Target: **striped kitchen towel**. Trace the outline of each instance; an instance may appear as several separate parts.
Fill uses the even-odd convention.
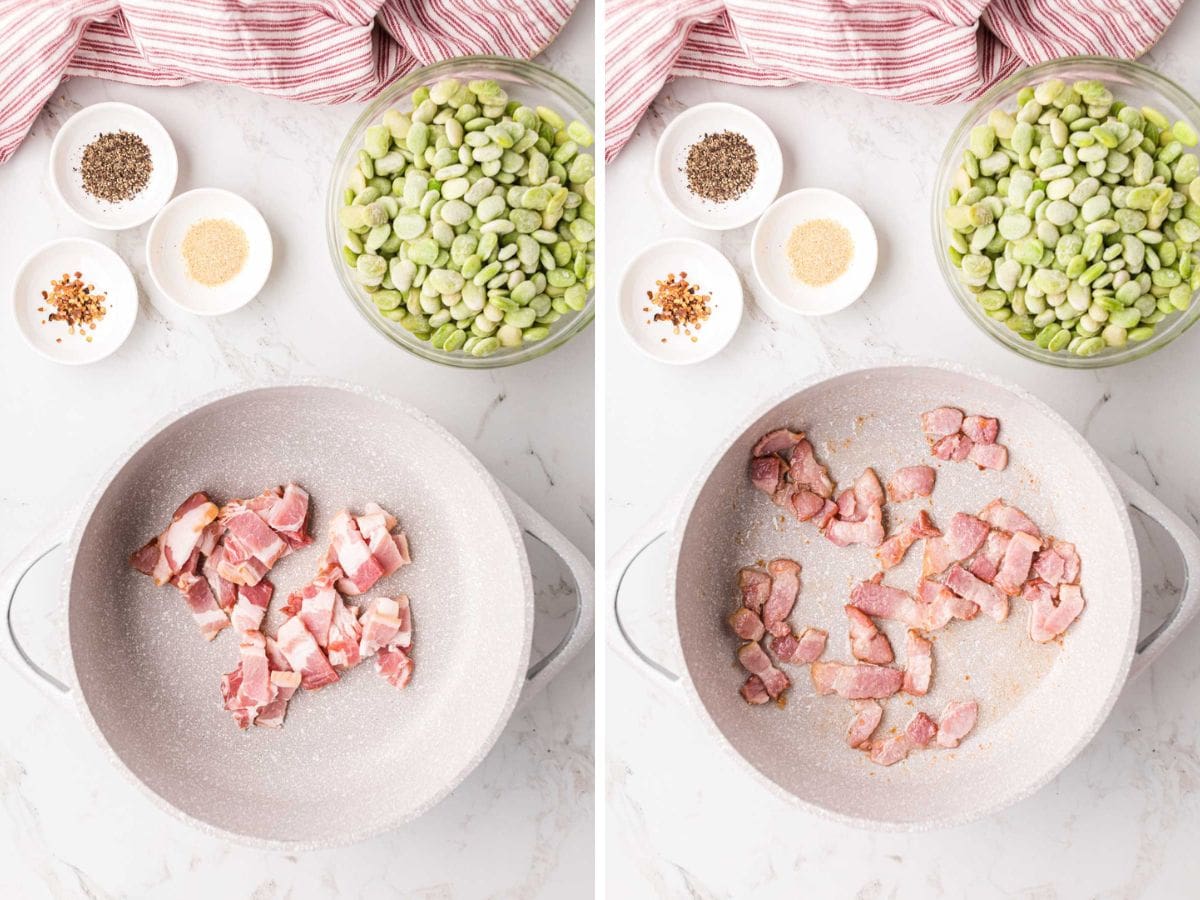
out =
[[[690,76],[754,85],[786,85],[804,81],[843,84],[854,89],[905,102],[944,103],[970,99],[1023,66],[1069,55],[1091,54],[1134,59],[1154,44],[1176,15],[1184,0],[689,0],[608,0],[606,16],[606,155],[609,160],[624,146],[659,90],[672,78]]]
[[[82,75],[150,85],[181,85],[204,80],[236,84],[261,92],[303,101],[330,103],[364,100],[415,67],[462,55],[487,53],[530,59],[550,43],[569,19],[577,0],[51,0],[0,0],[0,164],[12,156],[62,77]]]

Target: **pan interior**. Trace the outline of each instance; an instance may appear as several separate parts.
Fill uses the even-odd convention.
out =
[[[1008,390],[974,378],[933,368],[899,366],[842,375],[803,390],[762,416],[725,452],[699,493],[683,534],[675,577],[676,614],[683,658],[701,702],[724,737],[757,770],[795,797],[853,819],[902,824],[958,820],[1027,791],[1064,764],[1096,725],[1126,669],[1139,601],[1127,513],[1114,501],[1076,434]],[[752,445],[764,432],[782,425],[806,431],[837,483],[845,487],[870,464],[884,482],[900,466],[928,463],[939,470],[933,498],[884,507],[889,534],[927,505],[936,524],[944,526],[955,511],[975,513],[997,496],[1024,509],[1046,533],[1074,542],[1081,556],[1086,609],[1059,644],[1037,645],[1027,637],[1027,603],[1016,597],[1008,620],[1000,625],[982,615],[935,632],[933,688],[923,699],[900,694],[888,700],[878,736],[902,728],[919,709],[937,718],[948,699],[977,698],[981,707],[976,731],[957,749],[916,753],[887,769],[845,746],[844,734],[852,714],[849,700],[815,695],[806,667],[782,666],[794,683],[784,706],[749,707],[737,693],[745,675],[735,660],[737,642],[724,620],[737,606],[736,570],[783,556],[802,563],[802,589],[791,619],[794,632],[813,625],[830,633],[824,659],[851,662],[844,607],[852,584],[879,571],[870,548],[838,548],[819,535],[812,523],[797,523],[751,486],[747,473]],[[1000,418],[1000,441],[1010,449],[1010,464],[1004,472],[980,471],[974,464],[941,462],[931,456],[919,426],[919,413],[943,404]],[[913,592],[920,572],[920,541],[884,582]],[[903,666],[905,628],[879,620]]]
[[[382,400],[333,388],[291,387],[254,390],[219,400],[178,419],[136,452],[107,487],[81,537],[69,587],[70,641],[75,669],[89,713],[120,760],[153,791],[187,815],[227,831],[263,839],[314,842],[373,831],[423,810],[476,764],[501,729],[526,666],[532,614],[526,588],[524,551],[482,471],[437,429]],[[343,505],[357,511],[373,499],[395,514],[408,536],[414,560],[367,595],[409,594],[413,608],[415,677],[405,690],[392,689],[366,662],[318,692],[301,692],[292,700],[283,730],[253,727],[241,733],[221,706],[220,677],[238,663],[238,641],[230,628],[206,644],[178,594],[129,568],[129,554],[164,527],[176,505],[194,490],[207,490],[218,502],[255,493],[290,479],[302,484],[311,494],[313,545],[283,559],[269,576],[277,589],[266,631],[274,633],[285,596],[311,578],[327,545],[326,526]]]

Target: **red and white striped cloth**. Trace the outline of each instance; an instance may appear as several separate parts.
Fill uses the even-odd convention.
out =
[[[857,90],[905,102],[944,103],[970,99],[1023,66],[1069,55],[1092,54],[1134,59],[1152,46],[1175,17],[1184,0],[608,0],[606,15],[606,156],[611,160],[633,135],[636,125],[660,89],[672,78],[691,76],[752,85],[786,85],[804,81],[842,84]]]
[[[141,84],[178,86],[202,80],[238,84],[261,92],[303,101],[332,103],[365,100],[414,67],[466,54],[493,54],[531,59],[552,41],[570,17],[577,0],[49,0],[0,0],[0,164],[12,155],[62,78],[78,74]]]

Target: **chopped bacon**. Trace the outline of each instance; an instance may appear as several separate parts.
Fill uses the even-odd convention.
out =
[[[1009,611],[1009,600],[1000,590],[977,577],[967,570],[956,564],[950,568],[945,579],[945,585],[959,596],[976,604],[984,613],[997,622],[1002,622],[1007,618]]]
[[[407,596],[399,595],[394,599],[379,596],[371,600],[361,618],[360,657],[365,658],[390,645],[405,648],[410,647],[412,634],[410,605]]]
[[[1007,467],[1008,457],[1008,449],[1002,444],[973,444],[968,453],[967,459],[983,469],[1002,470]]]
[[[833,520],[837,512],[837,505],[830,499],[825,500],[821,509],[815,517],[818,529],[822,531],[826,530]]]
[[[920,417],[922,430],[927,438],[933,439],[955,434],[961,430],[964,419],[964,415],[962,411],[956,408],[948,407],[941,407],[936,409],[922,413]]]
[[[870,756],[871,761],[880,765],[889,766],[906,758],[911,748],[911,744],[906,734],[901,733],[871,743]]]
[[[864,519],[860,521],[848,521],[836,518],[827,525],[824,532],[827,539],[836,545],[842,547],[854,544],[863,544],[870,547],[878,547],[883,542],[885,534],[882,522],[882,508],[878,504],[869,508]]]
[[[1000,569],[992,583],[1007,595],[1014,596],[1018,594],[1030,571],[1034,555],[1041,547],[1041,539],[1024,532],[1016,532],[1012,537],[1007,546]]]
[[[851,654],[860,661],[884,666],[894,661],[894,653],[886,635],[881,632],[870,617],[853,605],[846,605],[844,609],[849,620],[849,635]]]
[[[1053,586],[1065,583],[1072,583],[1078,579],[1080,566],[1078,557],[1074,545],[1067,542],[1054,540],[1049,547],[1041,551],[1035,556],[1032,568],[1035,575],[1040,579]]]
[[[773,699],[777,699],[790,685],[790,681],[784,673],[772,664],[769,657],[758,642],[749,642],[741,646],[738,652],[738,658],[743,667],[753,675],[757,675],[761,680],[769,696]]]
[[[800,578],[801,566],[792,560],[784,559],[776,559],[769,563],[768,570],[773,580],[769,597],[763,609],[762,620],[767,631],[776,636],[788,635],[790,631],[786,621],[796,601],[800,587]]]
[[[388,647],[380,650],[375,659],[375,671],[394,687],[404,688],[411,680],[415,667],[412,659],[404,650],[398,647]]]
[[[986,522],[964,513],[955,513],[944,536],[926,540],[922,571],[923,577],[939,574],[953,563],[963,560],[975,553],[983,543],[990,529]]]
[[[337,584],[338,591],[351,596],[363,594],[377,582],[411,561],[405,536],[401,533],[393,535],[389,532],[395,525],[395,518],[372,502],[363,516],[354,517],[346,510],[339,511],[329,529],[331,543],[326,555],[326,566],[338,565],[344,573]]]
[[[792,432],[787,429],[777,429],[763,436],[755,445],[752,451],[752,457],[764,457],[784,453],[790,450],[805,437],[803,432]]]
[[[881,575],[872,580],[860,582],[852,588],[850,596],[852,605],[871,616],[899,621],[914,627],[922,627],[925,617],[921,607],[910,594],[900,589],[881,584]]]
[[[1034,641],[1044,643],[1052,640],[1065,632],[1083,610],[1085,604],[1081,588],[1076,584],[1061,584],[1057,592],[1057,603],[1054,598],[1054,590],[1044,583],[1035,581],[1028,585],[1023,595],[1026,600],[1030,602],[1029,634]]]
[[[154,577],[157,583],[156,569],[159,565],[162,558],[160,547],[160,537],[156,536],[132,554],[130,560],[132,567],[143,574]],[[166,573],[169,581],[170,574]]]
[[[964,418],[962,423],[961,430],[970,440],[977,444],[987,445],[995,442],[998,434],[999,424],[997,419],[984,416],[972,415]]]
[[[269,567],[250,554],[249,550],[236,540],[223,540],[219,547],[220,555],[216,570],[219,577],[234,584],[254,586],[269,572]]]
[[[989,584],[993,582],[998,571],[1011,537],[1007,532],[992,530],[988,535],[984,547],[977,553],[968,566],[968,571],[977,578]]]
[[[740,691],[741,695],[748,704],[753,705],[761,705],[767,703],[770,697],[761,679],[757,675],[751,674],[747,678]]]
[[[783,460],[778,456],[752,457],[750,468],[750,475],[753,486],[757,489],[773,497],[783,485],[786,468]]]
[[[922,696],[928,692],[932,673],[932,643],[910,627],[906,633],[906,667],[903,675],[902,690],[910,695]]]
[[[945,586],[932,581],[923,579],[918,584],[917,599],[923,608],[924,630],[933,631],[943,628],[954,618],[971,621],[978,613],[980,608],[975,603],[959,596]]]
[[[287,660],[292,670],[300,672],[302,686],[307,690],[315,690],[338,680],[338,676],[314,638],[307,629],[302,618],[295,616],[286,621],[280,628],[276,637],[280,651]]]
[[[309,494],[301,487],[294,483],[288,483],[281,496],[272,506],[266,518],[267,524],[275,531],[294,549],[308,545],[313,539],[307,530],[310,508]]]
[[[1041,538],[1041,532],[1035,523],[1019,508],[1007,504],[1001,499],[997,498],[988,503],[979,514],[979,518],[986,522],[994,528],[1004,532],[1023,532]]]
[[[881,506],[884,501],[884,490],[874,469],[868,466],[854,483],[852,489],[858,517],[864,516],[869,509],[874,506]]]
[[[882,699],[893,695],[901,688],[903,672],[897,669],[866,664],[848,665],[837,663],[814,662],[810,668],[810,676],[815,689],[820,694],[837,694],[848,699]]]
[[[887,487],[887,492],[890,502],[897,503],[908,501],[916,497],[927,497],[931,495],[934,488],[936,477],[936,472],[932,467],[924,465],[917,465],[902,468],[896,471],[888,482]]]
[[[950,701],[943,710],[939,720],[936,740],[939,747],[946,748],[956,748],[959,743],[975,726],[978,712],[978,705],[975,700],[968,701]]]
[[[185,572],[177,576],[175,582],[204,638],[211,641],[222,630],[230,624],[229,618],[218,604],[207,581],[191,573]]]
[[[770,645],[772,651],[781,662],[797,665],[809,664],[820,658],[824,651],[827,639],[827,632],[811,627],[806,629],[798,636],[790,634],[780,637],[773,637]]]
[[[358,619],[358,610],[354,607],[347,606],[340,595],[334,592],[333,610],[328,634],[327,653],[330,664],[342,668],[350,668],[360,663],[361,657],[359,649],[362,627]]]
[[[219,511],[205,492],[195,492],[176,509],[166,530],[131,555],[130,562],[135,569],[151,577],[156,585],[163,586],[181,572],[206,534],[208,527],[217,517]]]
[[[300,674],[290,670],[272,670],[270,677],[275,693],[274,699],[261,708],[254,720],[254,725],[269,727],[281,727],[283,723],[289,701],[294,694],[301,686],[301,678]]]
[[[205,558],[201,567],[201,572],[209,584],[220,606],[225,612],[230,613],[236,605],[238,585],[220,576],[219,571],[221,563],[224,557],[224,547],[218,543],[211,555]]]
[[[239,648],[242,678],[238,693],[239,700],[243,700],[247,706],[264,706],[271,698],[269,666],[265,648],[265,640],[262,634],[255,630],[243,635]]]
[[[789,476],[794,484],[805,487],[824,498],[831,498],[834,485],[828,474],[827,468],[816,460],[812,444],[806,439],[801,439],[793,449],[789,469]]]
[[[948,461],[962,461],[968,458],[974,447],[974,443],[963,434],[953,434],[942,438],[933,445],[931,451],[934,456],[940,459]]]
[[[883,716],[883,707],[873,699],[855,700],[852,704],[855,714],[847,730],[846,740],[848,745],[853,749],[861,748],[869,742],[872,735],[878,726]]]
[[[269,570],[279,559],[290,551],[288,543],[275,533],[259,513],[245,506],[244,501],[234,501],[221,509],[222,523],[225,528],[224,542],[227,548],[233,548],[238,559],[254,558]]]
[[[914,747],[925,748],[933,741],[938,731],[938,724],[924,712],[918,712],[905,728],[905,735]]]
[[[799,489],[790,494],[789,501],[793,513],[799,521],[807,521],[821,512],[829,501],[817,494],[807,489]]]
[[[893,568],[901,562],[910,546],[918,539],[940,537],[941,533],[933,524],[926,510],[921,510],[913,520],[881,544],[875,554],[883,569]]]
[[[300,590],[291,592],[284,610],[289,615],[298,615],[304,622],[306,628],[320,647],[325,648],[328,644],[330,628],[335,608],[339,598],[334,585],[340,577],[340,569],[335,567],[331,570],[324,570]]]
[[[220,538],[223,533],[223,528],[217,519],[207,525],[202,533],[196,549],[201,555],[207,557],[213,555]]]
[[[754,611],[743,606],[730,615],[727,620],[731,628],[738,637],[746,641],[757,641],[762,638],[765,630],[761,619]]]
[[[236,602],[230,614],[233,627],[239,633],[257,632],[260,628],[273,594],[274,588],[270,580],[264,579],[254,586],[236,586]]]
[[[757,569],[746,567],[738,571],[738,584],[743,606],[757,614],[761,614],[771,591],[772,580],[770,576]]]

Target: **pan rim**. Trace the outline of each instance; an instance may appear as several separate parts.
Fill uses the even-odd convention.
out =
[[[1142,597],[1140,558],[1128,508],[1106,464],[1088,440],[1053,408],[1026,390],[1005,380],[948,360],[898,356],[894,360],[842,367],[823,368],[794,382],[771,399],[754,407],[706,458],[679,505],[670,533],[669,558],[665,593],[672,617],[671,641],[686,701],[711,737],[773,795],[823,819],[865,830],[898,833],[918,833],[966,825],[984,819],[1035,794],[1061,773],[1094,738],[1109,717],[1129,677],[1137,643]],[[857,816],[839,812],[794,794],[763,773],[740,753],[713,718],[695,686],[682,648],[676,584],[684,536],[696,503],[722,457],[751,425],[773,408],[804,391],[838,377],[892,369],[921,369],[932,369],[972,378],[1007,391],[1035,408],[1068,435],[1094,467],[1117,514],[1128,555],[1130,579],[1133,594],[1120,663],[1106,697],[1093,720],[1080,733],[1078,739],[1060,759],[1018,790],[965,813],[918,821]]]
[[[426,813],[453,792],[486,758],[508,725],[523,691],[532,650],[535,602],[531,571],[519,524],[496,479],[470,449],[432,417],[398,397],[342,379],[305,377],[254,381],[208,392],[174,409],[140,434],[109,466],[76,513],[68,541],[68,556],[61,583],[57,608],[66,629],[66,672],[73,704],[86,729],[118,771],[156,805],[176,819],[208,835],[256,848],[281,852],[298,852],[347,846],[390,832]],[[491,731],[457,772],[422,804],[378,825],[333,835],[328,839],[293,840],[269,838],[237,832],[203,820],[179,808],[146,784],[114,750],[96,721],[82,691],[71,643],[70,588],[80,544],[99,502],[120,472],[148,443],[173,424],[214,403],[243,394],[296,388],[312,388],[345,392],[389,406],[430,431],[456,450],[475,473],[500,511],[517,552],[524,595],[524,637],[512,685]]]

